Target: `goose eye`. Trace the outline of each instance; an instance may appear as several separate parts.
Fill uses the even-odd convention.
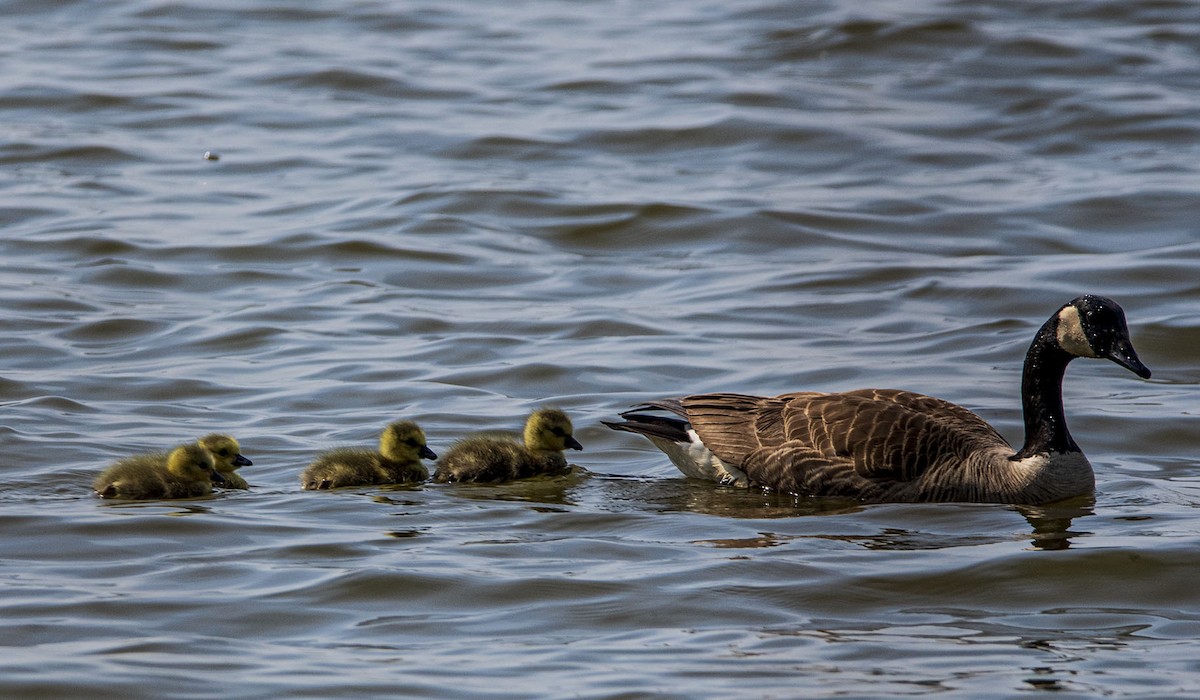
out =
[[[551,429],[551,433],[558,437],[564,437],[566,433],[561,427],[555,427]]]
[[[404,442],[409,446],[412,447],[420,447],[421,445],[419,441],[415,439],[409,439]]]

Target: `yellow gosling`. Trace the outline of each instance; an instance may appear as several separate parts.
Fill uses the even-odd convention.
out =
[[[212,454],[217,471],[225,481],[219,486],[229,489],[249,489],[249,483],[235,471],[243,466],[252,466],[253,462],[240,453],[240,446],[237,440],[228,435],[213,433],[200,439],[198,443]]]
[[[388,425],[381,435],[378,452],[363,448],[339,448],[323,453],[306,468],[300,478],[302,488],[311,490],[350,486],[420,482],[428,479],[429,474],[421,459],[436,459],[437,455],[426,445],[426,437],[417,424],[410,421],[399,421]]]
[[[582,446],[573,436],[572,422],[563,411],[553,408],[542,408],[532,413],[526,421],[523,445],[512,437],[482,434],[468,437],[454,444],[438,463],[434,481],[443,483],[460,482],[497,482],[542,475],[556,475],[565,473],[569,468],[563,452],[567,448],[581,450]]]
[[[98,495],[104,498],[137,499],[164,499],[197,497],[211,494],[213,480],[220,481],[221,477],[216,471],[212,455],[197,443],[178,446],[171,451],[131,456],[120,460],[105,469],[94,481],[93,488]]]

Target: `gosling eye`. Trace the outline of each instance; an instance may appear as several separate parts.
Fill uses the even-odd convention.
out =
[[[410,438],[405,441],[405,445],[406,444],[411,447],[418,448],[423,445],[416,439]]]
[[[550,432],[557,437],[566,437],[566,431],[562,428],[557,426],[550,429]]]

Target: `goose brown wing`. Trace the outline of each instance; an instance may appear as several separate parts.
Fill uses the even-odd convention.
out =
[[[789,397],[764,397],[730,393],[714,393],[685,397],[678,402],[689,421],[706,447],[722,460],[731,465],[741,465],[753,452],[766,448],[776,448],[787,440],[782,415]]]
[[[989,424],[973,412],[959,405],[937,398],[913,392],[889,389],[863,389],[843,393],[847,396],[861,396],[875,401],[894,404],[908,410],[926,415],[944,425],[960,430],[976,433],[981,437],[987,435],[992,439],[1004,441],[1002,436]]]
[[[763,449],[752,452],[741,467],[753,484],[793,494],[856,498],[870,500],[878,497],[879,492],[886,488],[886,484],[861,475],[854,468],[852,460],[844,457],[832,458],[797,439],[773,448]]]
[[[790,491],[810,491],[820,483],[843,483],[848,493],[865,488],[865,481],[878,482],[912,481],[934,465],[962,459],[976,449],[1008,444],[991,426],[970,411],[940,399],[905,391],[871,389],[833,394],[802,392],[769,397],[724,393],[689,396],[679,402],[705,446],[725,462],[745,470],[753,482]]]
[[[874,480],[911,481],[936,465],[960,462],[977,450],[1008,445],[990,425],[968,410],[942,400],[910,392],[869,389],[836,394],[792,395],[783,411],[784,431],[789,441],[795,441],[835,462],[849,460],[857,474]]]

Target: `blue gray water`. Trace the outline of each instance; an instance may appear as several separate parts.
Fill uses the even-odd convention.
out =
[[[1200,467],[1196,461],[1200,275],[1200,16],[1192,2],[562,2],[211,1],[5,2],[0,32],[0,434],[0,695],[7,697],[744,697],[930,695],[1163,697],[1200,695]],[[649,443],[599,425],[639,399],[716,389],[763,393],[884,386],[927,392],[971,407],[1020,442],[1019,365],[1033,332],[1058,305],[1085,291],[1122,302],[1150,382],[1109,363],[1076,362],[1066,376],[1067,417],[1097,471],[1097,497],[1033,510],[996,505],[860,505],[729,489],[685,480]],[[297,474],[317,450],[372,442],[388,420],[418,419],[436,451],[466,431],[518,427],[527,410],[549,402],[570,411],[584,447],[574,476],[515,484],[299,491]],[[242,470],[254,489],[181,502],[111,503],[90,495],[91,478],[112,459],[216,431],[233,432],[255,465]]]

